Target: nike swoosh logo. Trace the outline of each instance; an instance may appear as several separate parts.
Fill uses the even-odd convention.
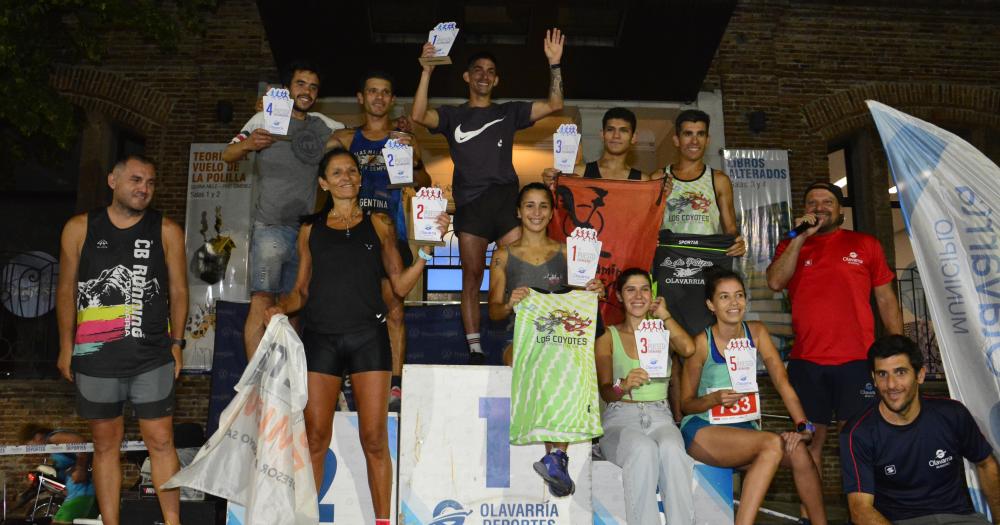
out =
[[[463,143],[468,141],[482,133],[486,129],[495,124],[504,120],[505,117],[487,123],[477,130],[466,132],[461,131],[461,124],[457,126],[454,132],[454,137],[457,143]]]

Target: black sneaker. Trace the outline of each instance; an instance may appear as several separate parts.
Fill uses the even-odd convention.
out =
[[[484,365],[486,360],[485,354],[481,352],[469,352],[469,365]]]

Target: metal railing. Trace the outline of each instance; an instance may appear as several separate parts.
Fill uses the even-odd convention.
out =
[[[914,340],[923,352],[928,375],[933,378],[944,378],[944,370],[924,290],[918,269],[913,267],[896,269],[896,287],[897,297],[903,314],[904,334]]]
[[[58,277],[58,263],[55,257],[43,252],[32,251],[28,252],[0,252],[0,378],[29,378],[54,377],[58,375],[55,365],[58,354],[58,339],[55,315],[56,286]]]

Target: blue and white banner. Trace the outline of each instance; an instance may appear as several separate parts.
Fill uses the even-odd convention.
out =
[[[0,456],[23,455],[44,455],[58,453],[68,453],[93,452],[93,443],[67,443],[63,444],[29,445],[0,445]],[[148,449],[143,441],[122,441],[120,450],[124,452],[129,451],[144,451]]]
[[[333,437],[325,459],[324,476],[318,495],[319,505],[319,525],[345,525],[374,523],[375,516],[367,480],[366,460],[360,443],[359,422],[357,412],[336,412],[333,424]],[[398,452],[398,414],[390,413],[387,420],[388,440],[393,467],[393,481],[391,508],[395,508],[397,494],[396,471]],[[240,505],[230,502],[228,506],[226,525],[243,525],[245,521],[245,509]],[[397,524],[396,515],[390,515],[391,525]]]
[[[791,213],[792,203],[787,150],[757,149],[727,149],[723,151],[726,173],[731,180],[733,191],[733,200],[739,232],[745,237],[747,248],[745,256],[736,258],[735,268],[743,277],[755,299],[747,305],[746,320],[758,320],[767,324],[776,347],[784,357],[791,351],[791,345],[794,335],[792,328],[790,306],[785,297],[786,292],[773,293],[766,287],[766,270],[772,261],[777,245],[787,234],[791,226]]]
[[[951,394],[967,406],[995,450],[1000,450],[1000,245],[992,211],[1000,211],[1000,168],[977,149],[953,134],[875,101],[867,101],[886,151],[900,200],[903,215],[925,291]],[[972,468],[966,462],[966,470],[977,511],[988,512]]]

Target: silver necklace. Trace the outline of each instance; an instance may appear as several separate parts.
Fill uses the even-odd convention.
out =
[[[333,217],[340,220],[344,224],[346,231],[346,238],[350,238],[351,234],[350,229],[350,225],[351,221],[355,218],[360,217],[361,213],[360,208],[356,207],[352,207],[351,211],[350,216],[343,216],[338,213],[335,209],[331,209],[332,218]]]

